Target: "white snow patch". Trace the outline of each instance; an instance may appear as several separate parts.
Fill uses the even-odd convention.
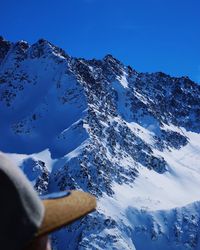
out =
[[[148,100],[143,96],[141,94],[134,90],[134,95],[141,101],[145,104],[148,104]]]
[[[5,153],[3,152],[15,165],[20,166],[24,160],[28,158],[32,158],[37,161],[39,160],[45,162],[45,165],[51,173],[52,167],[53,165],[56,160],[53,160],[51,157],[51,153],[50,155],[49,149],[46,149],[38,153],[30,154],[23,154],[9,153]]]
[[[124,88],[128,88],[128,82],[126,76],[127,74],[124,72],[122,76],[116,78],[118,79],[118,80]]]
[[[145,128],[137,123],[133,122],[127,123],[129,122],[126,122],[127,126],[131,129],[132,132],[138,136],[144,141],[149,144],[153,145],[155,141],[153,137],[155,134],[155,133]]]

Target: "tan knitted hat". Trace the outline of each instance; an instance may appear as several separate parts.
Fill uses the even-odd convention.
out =
[[[58,197],[56,197],[56,194],[52,199],[51,196],[47,196],[43,201],[43,206],[44,204],[45,210],[44,217],[41,225],[37,233],[37,236],[43,235],[55,230],[56,229],[60,227],[68,224],[92,211],[96,208],[96,201],[95,197],[87,193],[79,191],[69,191],[71,192],[66,192],[66,196],[64,192],[58,193]],[[65,195],[62,196],[62,193]]]

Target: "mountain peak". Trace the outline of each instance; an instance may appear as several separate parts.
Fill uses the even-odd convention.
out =
[[[0,65],[0,150],[8,153],[24,171],[39,193],[54,192],[62,190],[81,189],[97,196],[99,205],[97,212],[66,228],[64,234],[60,231],[56,234],[54,244],[58,244],[54,249],[64,249],[68,246],[76,250],[80,244],[83,249],[103,248],[112,249],[153,249],[176,250],[179,243],[179,249],[199,250],[200,242],[198,242],[200,217],[199,213],[200,203],[194,201],[199,200],[200,172],[200,144],[200,87],[185,77],[179,78],[171,77],[162,73],[138,73],[129,66],[125,67],[121,62],[109,54],[101,60],[88,60],[70,57],[61,49],[42,38],[30,47],[25,41],[12,44],[0,38],[0,51],[4,62]]]
[[[29,48],[29,46],[28,42],[24,40],[21,40],[17,42],[14,44],[14,47],[17,47],[22,49],[25,50]]]
[[[112,55],[111,54],[107,54],[103,59],[104,61],[114,63],[121,64],[121,62]]]

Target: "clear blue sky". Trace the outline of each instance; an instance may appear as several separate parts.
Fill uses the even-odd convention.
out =
[[[130,65],[138,71],[147,72],[162,71],[174,76],[187,75],[195,81],[200,82],[200,0],[6,0],[2,0],[0,5],[1,11],[0,20],[1,26],[0,33],[8,40],[15,41],[23,39],[33,43],[40,38],[44,38],[61,47],[69,54],[76,57],[93,58],[101,58],[106,54],[110,53],[127,65]]]

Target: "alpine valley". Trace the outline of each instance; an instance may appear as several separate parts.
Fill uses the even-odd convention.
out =
[[[125,66],[111,55],[106,55],[102,60],[77,58],[71,57],[61,49],[43,39],[30,46],[25,40],[13,43],[0,38],[0,149],[22,169],[40,195],[61,190],[77,189],[89,192],[97,197],[98,206],[96,211],[67,227],[52,234],[53,250],[79,249],[158,250],[200,250],[200,85],[191,81],[188,77],[172,77],[161,72],[153,73],[139,73],[129,66]]]

